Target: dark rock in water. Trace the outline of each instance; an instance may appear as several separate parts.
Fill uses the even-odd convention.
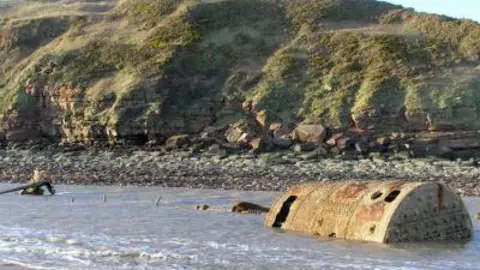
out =
[[[166,149],[169,150],[174,150],[184,148],[182,147],[187,146],[190,144],[190,140],[189,135],[183,134],[185,135],[179,135],[173,136],[168,139],[167,140],[165,144]]]
[[[242,201],[237,201],[232,207],[231,211],[233,212],[240,213],[265,213],[269,212],[270,209],[253,203]]]
[[[204,204],[202,205],[197,205],[196,208],[198,210],[207,210],[211,207],[208,205]]]

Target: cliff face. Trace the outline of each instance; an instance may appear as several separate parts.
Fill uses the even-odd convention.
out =
[[[352,128],[379,132],[476,130],[480,125],[480,27],[477,23],[418,13],[388,3],[369,0],[308,0],[304,1],[262,0],[183,1],[177,0],[125,0],[96,2],[30,1],[22,5],[0,11],[0,107],[2,131],[8,142],[40,140],[75,142],[122,141],[138,144],[154,141],[160,142],[173,135],[185,133],[198,133],[209,126],[225,126],[254,118],[265,130],[278,128],[279,123],[289,127],[306,118],[316,118],[325,126],[342,129]]]

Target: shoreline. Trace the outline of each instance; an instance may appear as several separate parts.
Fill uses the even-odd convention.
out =
[[[480,175],[480,167],[470,161],[452,161],[434,158],[412,159],[393,156],[388,159],[379,158],[368,158],[356,160],[327,159],[309,160],[302,160],[289,151],[268,153],[256,155],[250,153],[244,154],[217,155],[208,153],[196,154],[186,151],[165,152],[129,149],[117,150],[94,149],[66,152],[55,150],[38,151],[34,150],[0,150],[0,180],[5,183],[26,183],[31,176],[34,169],[45,170],[45,180],[49,180],[56,184],[130,186],[152,186],[238,190],[265,191],[282,191],[294,184],[314,180],[374,180],[391,179],[417,181],[433,181],[446,184],[461,196],[480,196],[480,186],[478,179]]]

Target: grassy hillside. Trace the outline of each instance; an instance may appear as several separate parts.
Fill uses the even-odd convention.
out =
[[[0,12],[0,111],[4,128],[8,132],[19,118],[35,121],[35,135],[66,138],[71,141],[103,137],[131,139],[145,141],[150,137],[163,137],[178,133],[198,132],[207,125],[220,125],[232,123],[247,116],[240,106],[246,100],[254,101],[256,111],[263,111],[269,121],[296,122],[309,117],[319,117],[328,126],[345,128],[354,124],[361,129],[373,128],[384,131],[407,130],[475,129],[479,127],[480,89],[480,25],[475,22],[419,13],[384,2],[369,0],[245,0],[195,1],[167,0],[61,1],[30,1]]]

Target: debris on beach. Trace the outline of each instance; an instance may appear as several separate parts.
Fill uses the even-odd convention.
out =
[[[394,181],[362,181],[330,182],[313,182],[296,185],[289,189],[275,201],[265,220],[265,226],[268,227],[307,233],[322,237],[390,243],[425,241],[462,241],[471,239],[473,235],[472,221],[461,198],[445,185],[437,183]]]
[[[6,190],[0,192],[0,194],[5,194],[19,191],[20,196],[21,195],[29,195],[40,196],[44,194],[45,192],[42,187],[46,187],[50,194],[53,195],[55,194],[55,190],[53,186],[50,182],[51,181],[42,180],[42,172],[38,171],[39,170],[34,170],[33,175],[28,184],[23,186],[18,187]]]

